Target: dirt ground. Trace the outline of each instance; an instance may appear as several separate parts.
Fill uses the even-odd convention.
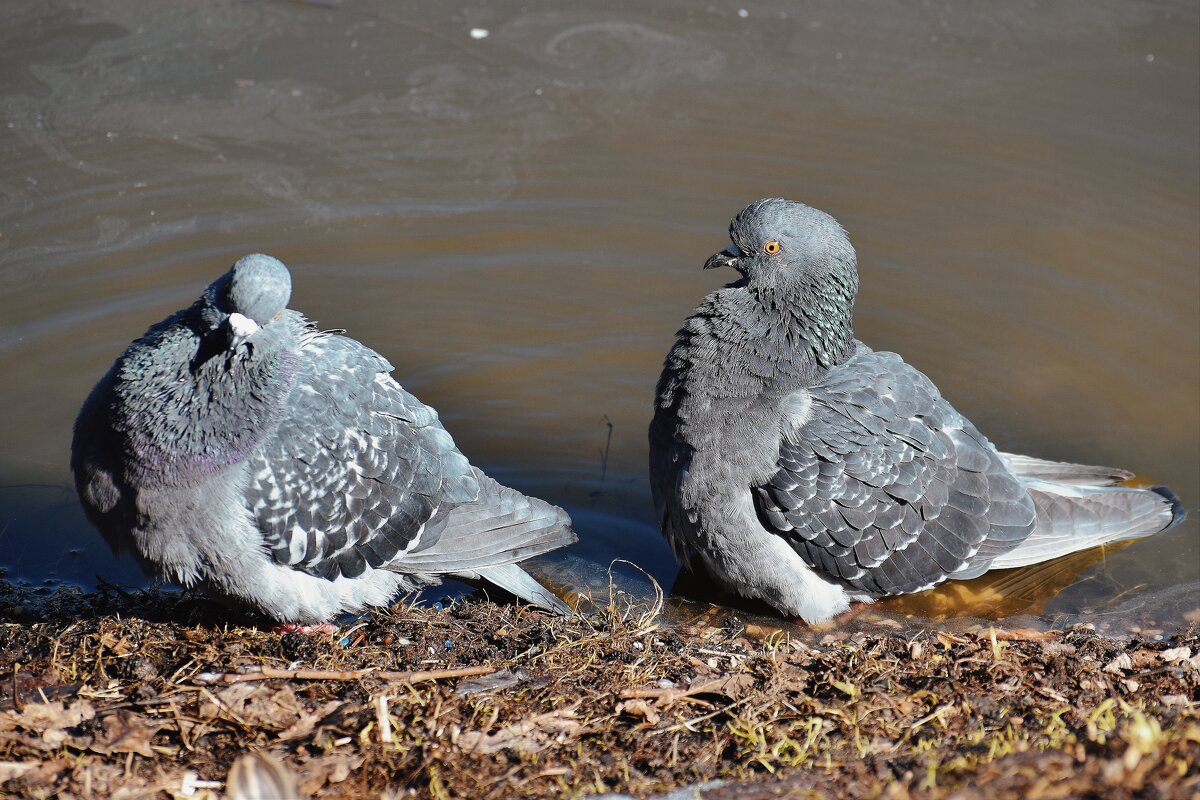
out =
[[[647,798],[687,785],[695,798],[1183,798],[1200,796],[1200,637],[1195,624],[1183,635],[1119,641],[1084,627],[1046,633],[979,626],[913,633],[830,629],[801,637],[725,615],[719,625],[702,616],[667,625],[658,602],[632,602],[619,594],[587,617],[556,618],[529,609],[479,600],[444,608],[398,605],[331,634],[277,633],[223,621],[209,603],[165,591],[37,592],[0,580],[0,797],[9,798],[498,798],[556,798],[615,793]]]

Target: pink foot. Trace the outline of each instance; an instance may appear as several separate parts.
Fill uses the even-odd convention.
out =
[[[271,632],[281,634],[296,633],[306,635],[333,635],[339,632],[338,626],[328,622],[312,625],[304,625],[296,623],[280,623],[271,628]]]
[[[818,630],[830,629],[845,625],[865,610],[871,604],[859,601],[852,601],[848,610],[826,621],[809,625],[800,617],[796,617],[792,620],[794,624],[801,625]]]
[[[866,609],[871,604],[858,601],[852,601],[848,610],[835,617],[833,621],[838,625],[845,625],[856,617]]]

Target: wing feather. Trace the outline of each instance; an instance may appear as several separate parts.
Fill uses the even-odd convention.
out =
[[[247,502],[276,561],[324,578],[357,577],[369,567],[387,566],[408,551],[435,544],[448,508],[475,500],[480,493],[478,479],[433,410],[402,389],[390,376],[391,365],[377,353],[349,338],[310,329],[305,333],[294,388],[275,435],[261,446],[250,462]]]
[[[936,584],[977,561],[990,560],[1016,546],[1033,529],[1034,504],[990,443],[944,400],[930,381],[894,354],[861,349],[850,360],[830,371],[823,382],[809,389],[812,409],[801,425],[782,431],[777,471],[752,493],[762,522],[769,529],[785,538],[808,564],[870,595],[914,592]]]

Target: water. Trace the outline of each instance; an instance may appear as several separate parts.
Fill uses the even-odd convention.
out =
[[[679,324],[704,294],[734,276],[700,271],[704,258],[726,245],[726,222],[748,200],[782,194],[830,211],[848,228],[859,253],[862,282],[856,330],[872,346],[899,351],[1003,449],[1063,460],[1119,465],[1174,488],[1192,510],[1200,496],[1200,211],[1200,60],[1195,3],[1057,5],[769,3],[494,3],[411,11],[392,3],[145,2],[110,0],[6,3],[0,11],[0,406],[0,566],[26,581],[139,582],[135,566],[112,558],[68,491],[70,425],[86,393],[128,341],[193,297],[240,254],[261,250],[282,258],[294,271],[293,305],[328,327],[342,327],[388,356],[405,386],[439,410],[462,450],[498,478],[569,508],[583,541],[544,567],[557,580],[597,586],[615,557],[634,560],[668,588],[676,569],[654,526],[645,474],[647,426],[658,368]],[[1020,602],[1002,614],[1034,614],[1046,621],[1108,615],[1128,626],[1179,628],[1200,603],[1200,513],[1180,527],[1087,563],[1024,579]]]

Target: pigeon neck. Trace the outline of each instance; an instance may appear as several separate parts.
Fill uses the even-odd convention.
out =
[[[141,340],[123,356],[118,369],[116,389],[117,426],[125,438],[128,455],[128,478],[136,485],[178,486],[196,481],[245,460],[271,432],[279,420],[298,366],[298,355],[281,341],[271,342],[265,336],[254,349],[244,348],[219,354],[198,363],[193,359],[205,339],[189,326],[177,324]]]
[[[765,293],[749,289],[746,282],[734,283],[708,296],[679,332],[677,342],[668,355],[657,391],[658,407],[679,409],[690,404],[704,409],[719,401],[756,402],[763,397],[784,394],[815,383],[828,369],[848,358],[855,348],[849,310],[853,292],[844,288],[828,294],[820,291],[805,293],[798,301],[794,293]],[[843,313],[831,314],[828,308],[843,308]]]
[[[772,330],[777,345],[795,354],[804,372],[812,371],[822,373],[846,360],[855,348],[852,318],[852,308],[857,286],[852,272],[848,279],[837,275],[826,275],[822,281],[806,283],[796,291],[781,293],[776,291],[760,292],[757,298],[771,316],[780,320],[780,326]]]

